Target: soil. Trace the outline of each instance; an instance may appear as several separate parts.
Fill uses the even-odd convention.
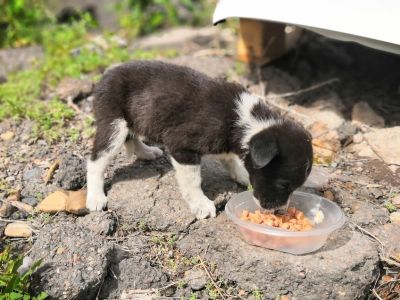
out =
[[[324,110],[320,103],[332,101],[334,108],[342,120],[338,130],[342,147],[334,159],[319,166],[331,178],[327,184],[306,189],[321,196],[328,191],[345,212],[347,219],[346,225],[330,237],[326,245],[315,253],[297,256],[251,246],[245,243],[233,223],[228,220],[224,212],[224,206],[234,194],[245,190],[231,180],[218,162],[210,160],[204,161],[202,171],[204,192],[217,204],[218,212],[217,218],[198,221],[190,213],[179,193],[172,168],[167,156],[151,162],[127,159],[122,152],[113,160],[106,173],[106,187],[109,199],[108,211],[80,217],[60,213],[50,217],[38,215],[28,220],[36,230],[32,240],[16,239],[10,241],[18,251],[29,251],[29,256],[35,260],[43,257],[42,267],[34,273],[33,291],[45,290],[52,299],[133,299],[134,295],[161,296],[203,299],[213,298],[220,299],[272,299],[284,295],[297,299],[372,299],[372,288],[380,292],[382,275],[399,276],[398,264],[400,259],[400,225],[390,224],[387,203],[399,192],[400,172],[397,166],[390,166],[378,159],[358,156],[351,148],[353,135],[363,133],[365,128],[351,124],[351,111],[355,102],[366,101],[384,120],[387,127],[400,126],[400,58],[357,45],[334,41],[312,34],[306,34],[296,49],[273,63],[262,68],[262,86],[256,75],[248,75],[238,71],[235,59],[231,56],[198,56],[189,53],[169,60],[173,62],[193,67],[212,76],[223,76],[240,82],[257,94],[276,94],[293,92],[333,78],[340,80],[314,90],[278,100],[285,109],[283,113],[291,116],[295,107],[307,109],[314,107],[313,113]],[[31,139],[31,121],[6,120],[0,123],[0,132],[13,131],[14,137],[11,141],[0,140],[0,176],[10,188],[20,190],[22,201],[35,205],[51,192],[60,188],[76,190],[86,187],[85,160],[89,155],[92,139],[81,135],[76,142],[62,137],[57,143]],[[76,103],[82,111],[68,126],[80,128],[83,119],[91,114],[89,96]],[[61,163],[49,183],[45,184],[43,178],[49,168],[58,159]],[[8,238],[1,235],[6,223],[0,221],[1,249]],[[0,190],[0,199],[6,200],[10,190]],[[27,219],[27,215],[18,213],[9,218]],[[387,256],[396,263],[389,264],[380,259]]]

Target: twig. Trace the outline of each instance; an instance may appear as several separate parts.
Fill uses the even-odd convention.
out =
[[[16,220],[6,219],[0,218],[0,222],[13,223],[27,223],[27,221]]]
[[[373,292],[374,296],[380,300],[383,300],[379,295],[375,289],[372,289],[372,294]]]
[[[198,256],[200,261],[202,262],[200,263],[203,268],[211,281],[216,289],[218,293],[223,298],[221,299],[226,299],[222,292],[212,277],[205,264],[203,259],[200,257],[202,256]]]
[[[390,258],[384,256],[380,256],[380,259],[390,265],[397,266],[395,267],[400,267],[400,263],[399,263],[396,261]]]
[[[49,184],[48,183],[51,179],[54,174],[54,173],[59,166],[60,162],[60,161],[58,158],[50,167],[44,179],[45,184]]]
[[[269,100],[277,98],[284,98],[298,95],[314,90],[326,85],[332,84],[332,83],[340,81],[338,78],[333,78],[326,81],[310,86],[310,87],[298,90],[299,91],[285,93],[279,94],[275,94],[270,96],[266,96],[266,100]]]
[[[353,222],[349,222],[352,224],[362,232],[366,234],[374,239],[378,242],[379,242],[382,247],[384,247],[384,246],[381,240],[371,233],[358,225]]]

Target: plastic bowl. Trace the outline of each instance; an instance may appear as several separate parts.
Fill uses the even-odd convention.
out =
[[[243,236],[245,241],[250,244],[293,254],[303,254],[315,251],[322,247],[331,233],[341,227],[345,221],[345,217],[340,207],[333,202],[319,196],[307,193],[297,191],[293,193],[290,199],[290,206],[303,211],[306,217],[313,221],[317,212],[322,211],[324,217],[321,223],[315,224],[312,230],[300,232],[290,231],[261,224],[256,224],[239,219],[243,209],[253,212],[258,209],[262,210],[254,200],[251,192],[247,191],[236,195],[227,204],[225,210],[228,217],[237,225]]]

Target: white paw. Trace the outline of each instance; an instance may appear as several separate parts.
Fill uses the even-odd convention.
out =
[[[96,195],[92,195],[88,194],[86,201],[86,207],[91,211],[101,211],[106,207],[107,203],[107,197],[103,194]]]
[[[152,147],[148,147],[142,151],[136,154],[139,159],[146,160],[154,160],[162,156],[163,155],[163,151],[157,147],[156,147],[150,146]]]
[[[191,212],[195,215],[197,219],[204,219],[208,217],[216,217],[216,208],[213,202],[206,197],[205,196],[199,199],[194,199],[190,202],[190,206]]]

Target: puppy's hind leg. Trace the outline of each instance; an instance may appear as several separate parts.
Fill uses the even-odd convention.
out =
[[[143,160],[154,160],[162,156],[163,155],[163,151],[157,147],[151,146],[149,146],[145,144],[135,135],[131,133],[130,133],[127,138],[125,142],[125,146],[127,154],[129,157],[136,153],[137,158]]]
[[[101,121],[98,125],[95,138],[94,145],[91,157],[87,162],[87,196],[86,207],[91,211],[100,211],[107,205],[107,199],[104,193],[104,173],[109,162],[112,157],[117,154],[120,148],[127,138],[128,132],[127,122],[121,118],[109,122]]]

